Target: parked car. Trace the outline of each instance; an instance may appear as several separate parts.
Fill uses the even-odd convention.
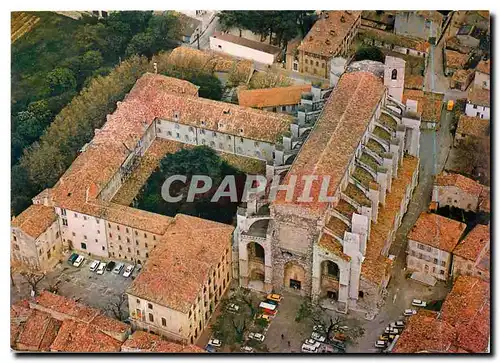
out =
[[[324,326],[322,325],[316,325],[314,326],[313,327],[313,331],[318,332],[324,332]]]
[[[251,347],[247,346],[243,346],[239,349],[243,352],[246,353],[253,353],[254,351],[255,350]]]
[[[305,344],[316,347],[317,348],[319,348],[321,345],[321,343],[316,341],[312,339],[307,339],[305,342]]]
[[[217,352],[215,347],[209,344],[207,344],[207,347],[206,345],[205,350],[209,353],[215,353]]]
[[[95,271],[96,271],[100,263],[100,261],[96,260],[95,260],[91,263],[90,267],[90,271],[94,272]]]
[[[114,268],[116,264],[114,261],[109,261],[111,262],[108,262],[106,267],[106,271],[112,271]]]
[[[416,310],[412,309],[405,309],[403,315],[406,316],[411,316],[416,314],[417,312]]]
[[[78,267],[80,267],[85,259],[84,256],[79,255],[73,264],[73,266]]]
[[[404,321],[396,321],[395,324],[396,327],[399,328],[404,328],[405,324]]]
[[[222,343],[219,339],[215,339],[213,338],[209,340],[208,345],[210,345],[214,347],[221,347]]]
[[[268,322],[270,322],[272,318],[270,315],[264,314],[261,314],[257,315],[256,319],[263,319],[267,321]]]
[[[391,330],[391,334],[398,334],[402,331],[402,327],[398,327],[395,322],[392,322],[389,327],[392,331]]]
[[[248,336],[249,339],[253,339],[261,342],[264,341],[265,337],[263,334],[251,332]]]
[[[314,332],[311,334],[311,338],[315,340],[320,342],[324,342],[326,341],[326,337],[316,332]]]
[[[113,270],[113,273],[117,274],[121,274],[120,273],[122,270],[124,266],[124,263],[118,263]]]
[[[76,253],[72,253],[70,257],[69,257],[67,261],[69,263],[67,264],[73,265],[75,261],[78,257],[79,255]]]
[[[387,335],[382,335],[380,336],[379,336],[378,340],[387,341],[389,340],[389,336]]]
[[[423,301],[418,299],[413,299],[412,304],[412,306],[421,307],[426,307],[426,302]]]
[[[375,344],[375,347],[380,348],[385,348],[387,344],[386,343],[386,342],[381,340],[377,340]]]
[[[231,312],[235,313],[239,311],[239,306],[233,303],[231,303],[227,306],[227,310],[230,312]]]
[[[282,295],[278,294],[268,294],[266,298],[268,300],[269,300],[280,303],[283,298]]]
[[[301,351],[304,353],[315,353],[317,350],[318,349],[314,346],[309,345],[305,343],[304,343],[301,348]]]
[[[335,341],[344,342],[347,338],[344,333],[340,333],[336,332],[332,340]]]
[[[97,270],[97,274],[99,275],[103,275],[106,268],[106,264],[105,262],[101,262],[98,267]]]
[[[128,265],[125,270],[123,274],[124,277],[129,277],[132,273],[134,269],[134,265]]]
[[[332,341],[331,344],[334,347],[341,350],[345,350],[346,347],[344,343],[336,341]]]
[[[384,334],[398,334],[399,332],[400,331],[396,328],[394,328],[390,326],[388,327],[386,327],[384,331]]]

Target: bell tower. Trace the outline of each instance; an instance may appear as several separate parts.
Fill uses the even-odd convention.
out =
[[[405,61],[400,58],[390,56],[386,56],[385,60],[384,79],[384,84],[388,89],[389,95],[391,96],[400,102],[402,102],[403,91],[404,89],[405,65]]]

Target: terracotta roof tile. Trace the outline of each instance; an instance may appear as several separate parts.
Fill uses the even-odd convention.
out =
[[[269,44],[256,41],[226,33],[219,32],[215,32],[211,37],[219,39],[236,44],[249,48],[270,54],[276,55],[281,52],[281,48]]]
[[[368,241],[365,256],[361,270],[361,276],[366,279],[377,284],[381,284],[390,269],[391,262],[388,258],[382,255],[382,251],[390,234],[394,227],[396,214],[400,212],[402,203],[407,189],[419,164],[419,159],[410,155],[405,155],[403,161],[403,165],[398,171],[398,178],[394,179],[391,186],[391,192],[387,193],[385,206],[380,206],[377,222],[371,225],[370,237]]]
[[[55,213],[53,208],[38,204],[33,204],[16,217],[12,222],[12,226],[19,228],[24,232],[30,236],[34,238],[38,237],[43,233],[56,221],[57,217]]]
[[[479,196],[483,188],[482,185],[472,179],[466,177],[462,175],[454,173],[442,173],[437,176],[435,181],[435,185],[442,187],[446,187],[451,186],[458,188],[464,192],[475,196]]]
[[[489,75],[490,73],[490,65],[491,61],[489,59],[487,60],[481,60],[476,67],[476,71],[484,73]]]
[[[17,342],[20,349],[39,351],[45,351],[49,349],[50,345],[56,336],[60,326],[60,322],[53,318],[49,314],[34,310],[25,323],[22,331],[19,335]]]
[[[347,35],[361,16],[361,11],[326,11],[326,14],[321,16],[316,22],[303,40],[297,50],[321,55],[326,57],[330,57],[334,56]]]
[[[364,133],[373,114],[384,93],[385,89],[381,80],[371,73],[361,71],[361,72],[346,73],[342,76],[325,105],[309,137],[302,147],[288,172],[284,183],[288,182],[290,175],[297,175],[297,181],[293,201],[285,201],[285,193],[279,192],[274,205],[280,204],[295,205],[313,210],[319,213],[327,207],[327,203],[318,201],[323,176],[330,176],[328,195],[332,195],[337,189],[349,162]],[[298,202],[297,198],[301,195],[304,187],[303,175],[315,175],[320,176],[319,180],[313,183],[311,190],[312,202]]]
[[[489,120],[483,119],[476,117],[470,117],[465,115],[461,115],[459,119],[458,126],[456,132],[461,134],[468,135],[480,138],[484,138],[489,136],[490,130],[490,124]]]
[[[453,252],[453,254],[464,258],[469,260],[476,261],[480,257],[481,253],[484,249],[490,242],[490,235],[489,226],[479,224],[474,227],[472,231],[468,233],[464,239],[457,245]]]
[[[483,212],[490,213],[491,209],[491,205],[490,188],[485,186],[483,186],[479,199],[479,210]]]
[[[459,82],[466,82],[469,78],[473,72],[473,70],[458,69],[452,76],[452,81]]]
[[[406,326],[392,351],[394,353],[415,353],[419,352],[436,353],[449,353],[456,339],[456,332],[453,326],[446,322],[439,320],[437,312],[425,310],[419,310],[417,314],[408,318]]]
[[[233,231],[234,227],[211,221],[184,215],[177,214],[174,221],[162,239],[165,243],[158,246],[148,259],[143,270],[129,287],[127,293],[182,312],[186,314],[195,301],[205,282],[209,279],[209,274],[222,258],[225,252],[230,246]]]
[[[441,113],[443,102],[444,95],[430,92],[424,92],[420,90],[416,90],[404,89],[402,101],[405,105],[408,99],[417,101],[417,113],[421,115],[423,120],[426,121],[438,122],[441,117]]]
[[[258,108],[279,106],[284,105],[296,105],[300,103],[302,93],[311,91],[311,85],[295,85],[293,86],[262,89],[244,90],[239,90],[238,95],[238,101],[241,106]]]
[[[433,213],[423,212],[419,217],[408,235],[408,239],[416,241],[420,243],[434,247],[447,252],[451,253],[459,241],[466,227],[466,224]]]
[[[465,54],[451,50],[445,50],[445,52],[446,66],[449,67],[457,69],[463,68],[468,60],[469,56]]]
[[[410,76],[405,76],[405,80],[404,87],[407,89],[412,89],[421,90],[423,89],[424,81],[424,77],[419,75],[408,75]]]
[[[421,52],[427,53],[431,44],[421,39],[409,37],[407,36],[397,35],[394,33],[364,26],[362,26],[360,30],[360,34],[364,37],[371,39],[377,40],[382,42],[405,48],[412,49]]]
[[[165,340],[159,336],[141,331],[135,331],[122,346],[122,352],[143,352],[166,353],[206,353],[203,349],[194,345],[183,345]]]
[[[351,261],[351,257],[343,253],[343,248],[341,244],[331,236],[324,232],[318,243],[319,246],[334,254],[339,257],[348,262]]]
[[[465,45],[461,43],[460,39],[456,36],[451,36],[453,37],[446,38],[446,42],[445,45],[446,49],[457,51],[464,54],[469,54],[472,49],[472,48]]]
[[[473,85],[469,90],[467,101],[472,104],[482,106],[490,107],[490,90],[486,89],[484,89],[476,85]]]
[[[60,328],[58,335],[50,347],[52,351],[77,353],[78,352],[97,352],[101,353],[108,352],[119,352],[121,347],[121,342],[101,332],[95,327],[91,325],[70,320],[64,320]]]
[[[44,308],[49,309],[86,323],[90,323],[96,316],[100,314],[100,311],[78,303],[73,300],[60,295],[56,295],[45,290],[34,300],[36,304]]]

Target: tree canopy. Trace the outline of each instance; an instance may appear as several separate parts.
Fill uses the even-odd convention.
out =
[[[385,61],[385,56],[381,50],[376,47],[370,46],[364,46],[359,48],[356,52],[354,56],[354,60],[356,61],[367,60],[371,60],[380,62],[384,63]]]

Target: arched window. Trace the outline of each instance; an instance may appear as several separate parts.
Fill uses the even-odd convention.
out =
[[[396,80],[397,78],[397,70],[395,69],[393,69],[391,75],[391,80]]]

